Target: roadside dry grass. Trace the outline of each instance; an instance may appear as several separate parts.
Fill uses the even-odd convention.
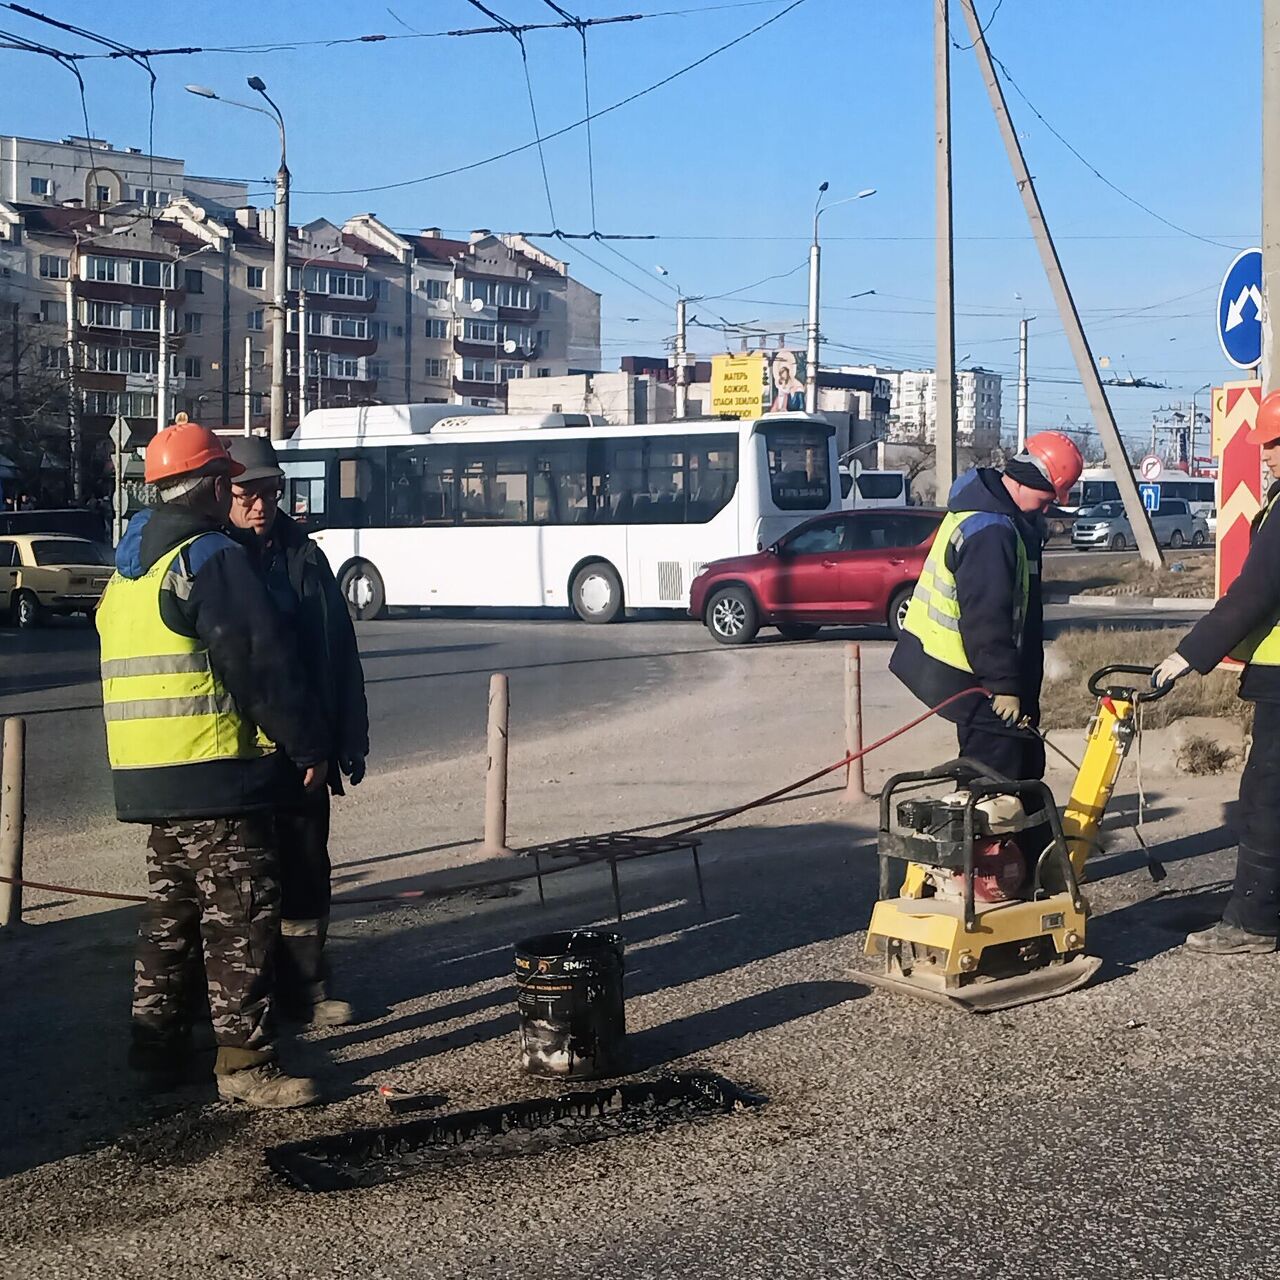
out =
[[[1137,558],[1100,557],[1096,559],[1073,559],[1064,563],[1056,557],[1047,557],[1044,562],[1044,578],[1046,589],[1069,587],[1071,594],[1114,596],[1129,595],[1160,597],[1212,598],[1214,590],[1214,557],[1211,552],[1199,552],[1181,557],[1169,551],[1165,570],[1158,572],[1150,569]]]
[[[1185,633],[1185,627],[1144,630],[1117,627],[1074,632],[1055,642],[1046,653],[1046,675],[1042,698],[1042,725],[1046,728],[1078,728],[1088,723],[1096,700],[1087,692],[1087,679],[1096,669],[1115,663],[1154,666],[1170,653]],[[1144,708],[1144,727],[1158,729],[1186,716],[1207,716],[1247,720],[1250,707],[1237,697],[1238,672],[1219,670],[1202,677],[1192,674],[1179,681],[1173,692]]]

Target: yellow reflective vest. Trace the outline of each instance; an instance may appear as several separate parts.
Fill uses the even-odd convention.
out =
[[[177,559],[196,537],[180,544],[137,579],[112,576],[98,607],[96,619],[101,641],[101,668],[108,754],[112,770],[146,769],[222,760],[257,760],[275,751],[274,744],[240,711],[211,666],[208,650],[200,640],[174,631],[162,620],[161,592],[170,573],[181,574]]]
[[[966,653],[960,629],[961,614],[955,575],[946,562],[949,548],[959,552],[966,538],[966,526],[976,519],[984,525],[992,521],[1013,522],[1006,517],[988,512],[947,512],[940,525],[913,593],[902,628],[917,637],[927,655],[948,666],[972,674],[973,668]],[[1015,528],[1018,581],[1017,609],[1012,622],[1012,640],[1020,645],[1030,596],[1030,570],[1025,544]]]
[[[1272,625],[1265,624],[1249,636],[1231,651],[1231,657],[1251,665],[1280,666],[1280,621]],[[1265,507],[1253,531],[1255,536],[1270,516],[1280,498],[1280,489]]]

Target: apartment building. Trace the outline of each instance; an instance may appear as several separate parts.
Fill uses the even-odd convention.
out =
[[[889,384],[890,408],[887,424],[887,441],[894,444],[934,444],[936,431],[936,373],[932,370],[905,370],[860,366],[848,371],[875,375]],[[983,454],[997,447],[1000,439],[1002,383],[1001,375],[978,367],[956,370],[956,432],[958,445]]]

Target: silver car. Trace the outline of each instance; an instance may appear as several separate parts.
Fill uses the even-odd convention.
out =
[[[1115,550],[1125,550],[1136,546],[1136,539],[1121,502],[1112,501],[1079,511],[1072,529],[1072,545],[1079,547],[1097,547]],[[1177,549],[1185,545],[1202,547],[1210,540],[1208,526],[1201,516],[1191,512],[1185,499],[1166,498],[1151,519],[1157,542]]]

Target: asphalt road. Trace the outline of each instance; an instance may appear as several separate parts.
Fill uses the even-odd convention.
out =
[[[409,763],[478,749],[484,738],[488,682],[492,671],[506,671],[511,679],[513,733],[540,732],[584,718],[603,717],[633,699],[651,696],[675,697],[727,654],[702,627],[684,619],[637,621],[601,628],[566,620],[485,618],[400,618],[358,625],[370,701],[373,750],[371,769],[393,769]],[[111,799],[100,706],[96,633],[81,620],[73,618],[30,633],[0,628],[0,716],[28,716],[28,809],[36,822],[56,814],[58,823],[74,827],[110,817]],[[1127,625],[1189,625],[1189,614],[1054,606],[1047,611],[1050,635],[1064,628]],[[815,644],[855,639],[872,644],[889,644],[884,628],[829,628]],[[776,632],[765,631],[758,644],[786,644]]]

